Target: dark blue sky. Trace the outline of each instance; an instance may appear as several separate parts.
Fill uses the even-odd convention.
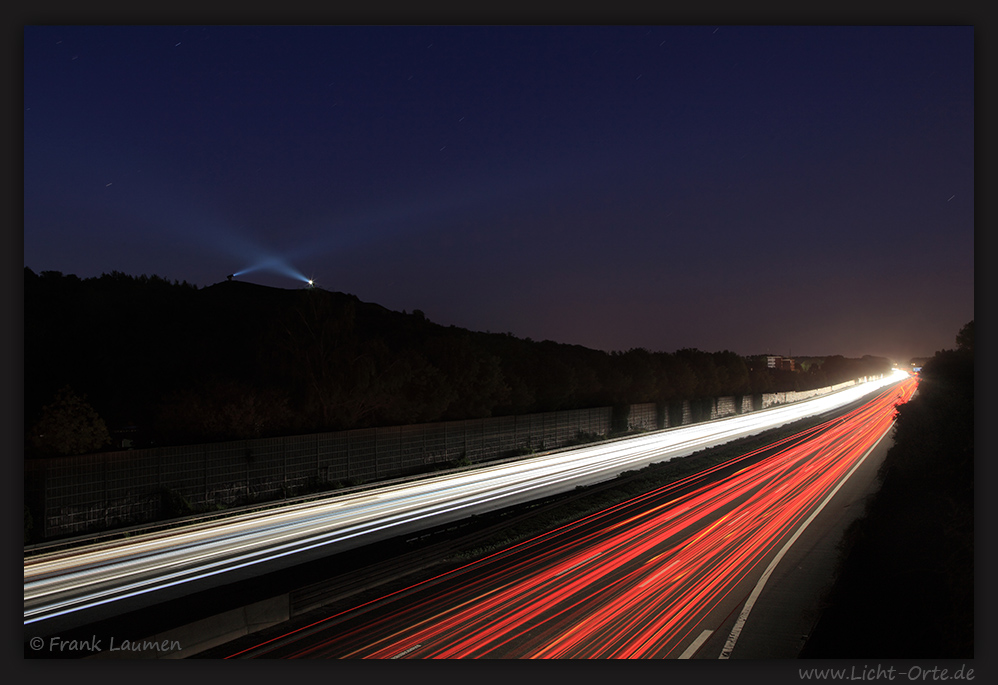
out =
[[[422,309],[433,322],[610,350],[696,348],[755,353],[882,355],[904,360],[955,346],[954,335],[974,314],[974,31],[972,27],[746,27],[732,26],[524,27],[28,26],[24,33],[24,266],[90,277],[113,270],[209,285],[249,268],[237,278],[278,287],[301,287],[288,273],[312,275],[320,285],[398,310]]]

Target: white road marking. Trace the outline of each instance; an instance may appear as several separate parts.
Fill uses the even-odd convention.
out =
[[[679,659],[690,659],[700,647],[709,637],[713,632],[713,630],[704,630],[701,634],[679,657]]]
[[[749,597],[732,630],[718,659],[729,659],[750,612],[761,593],[770,576],[785,554],[796,541],[806,528],[818,515],[832,498],[888,434],[889,428],[851,469],[846,475],[824,499],[815,511],[810,515],[781,549],[777,555],[768,566]]]
[[[417,644],[410,647],[389,658],[393,660],[398,659],[411,653],[417,649],[421,646],[421,644]]]

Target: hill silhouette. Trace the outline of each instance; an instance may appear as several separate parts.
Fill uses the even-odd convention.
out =
[[[47,270],[37,274],[25,267],[25,428],[29,435],[60,390],[67,388],[92,408],[109,429],[113,446],[126,436],[133,446],[178,444],[649,402],[664,404],[691,399],[819,387],[890,369],[887,360],[869,357],[854,361],[834,356],[802,373],[771,370],[727,350],[713,353],[688,348],[671,353],[635,349],[609,353],[568,344],[517,338],[509,333],[485,333],[432,323],[421,311],[396,312],[348,294],[316,288],[280,289],[231,279],[203,288],[154,276],[131,276],[118,272],[86,279]],[[26,439],[29,455],[36,451]]]

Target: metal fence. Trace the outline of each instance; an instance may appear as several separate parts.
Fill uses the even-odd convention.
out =
[[[767,393],[762,395],[762,408],[805,400],[839,390],[859,383],[866,382],[866,376],[858,380],[849,381],[832,386],[810,390],[800,391],[792,391],[772,393]]]
[[[204,510],[279,498],[347,485],[413,475],[460,462],[476,463],[563,447],[582,435],[607,436],[611,425],[610,407],[525,415],[353,430],[306,435],[112,452],[25,461],[25,498],[36,517],[34,537],[46,539],[143,523],[192,510]]]
[[[607,436],[614,422],[610,407],[488,418],[195,445],[133,450],[25,461],[25,500],[35,516],[33,541],[129,526],[180,514],[298,495],[333,487],[413,475],[460,462],[477,463],[564,447],[581,437]],[[813,391],[719,398],[662,405],[647,403],[626,407],[626,430],[641,431],[668,428],[748,412],[829,392],[853,383]]]

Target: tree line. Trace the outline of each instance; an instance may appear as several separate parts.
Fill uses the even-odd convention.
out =
[[[766,368],[765,358],[746,358],[729,351],[711,352],[685,348],[671,353],[636,349],[608,353],[575,345],[518,338],[508,333],[484,333],[433,323],[421,311],[395,312],[351,295],[312,288],[285,290],[230,280],[203,288],[154,276],[131,276],[117,272],[86,279],[47,270],[37,274],[25,267],[25,445],[27,456],[77,453],[111,447],[114,436],[127,435],[134,446],[181,444],[650,402],[666,403],[712,397],[816,388],[891,370],[888,359],[829,357],[800,373]]]
[[[957,348],[937,352],[922,368],[917,394],[898,408],[893,437],[894,442],[879,470],[880,489],[866,511],[866,516],[852,525],[845,536],[840,574],[825,603],[826,608],[801,656],[807,658],[974,658],[974,324],[972,320],[957,333]]]

